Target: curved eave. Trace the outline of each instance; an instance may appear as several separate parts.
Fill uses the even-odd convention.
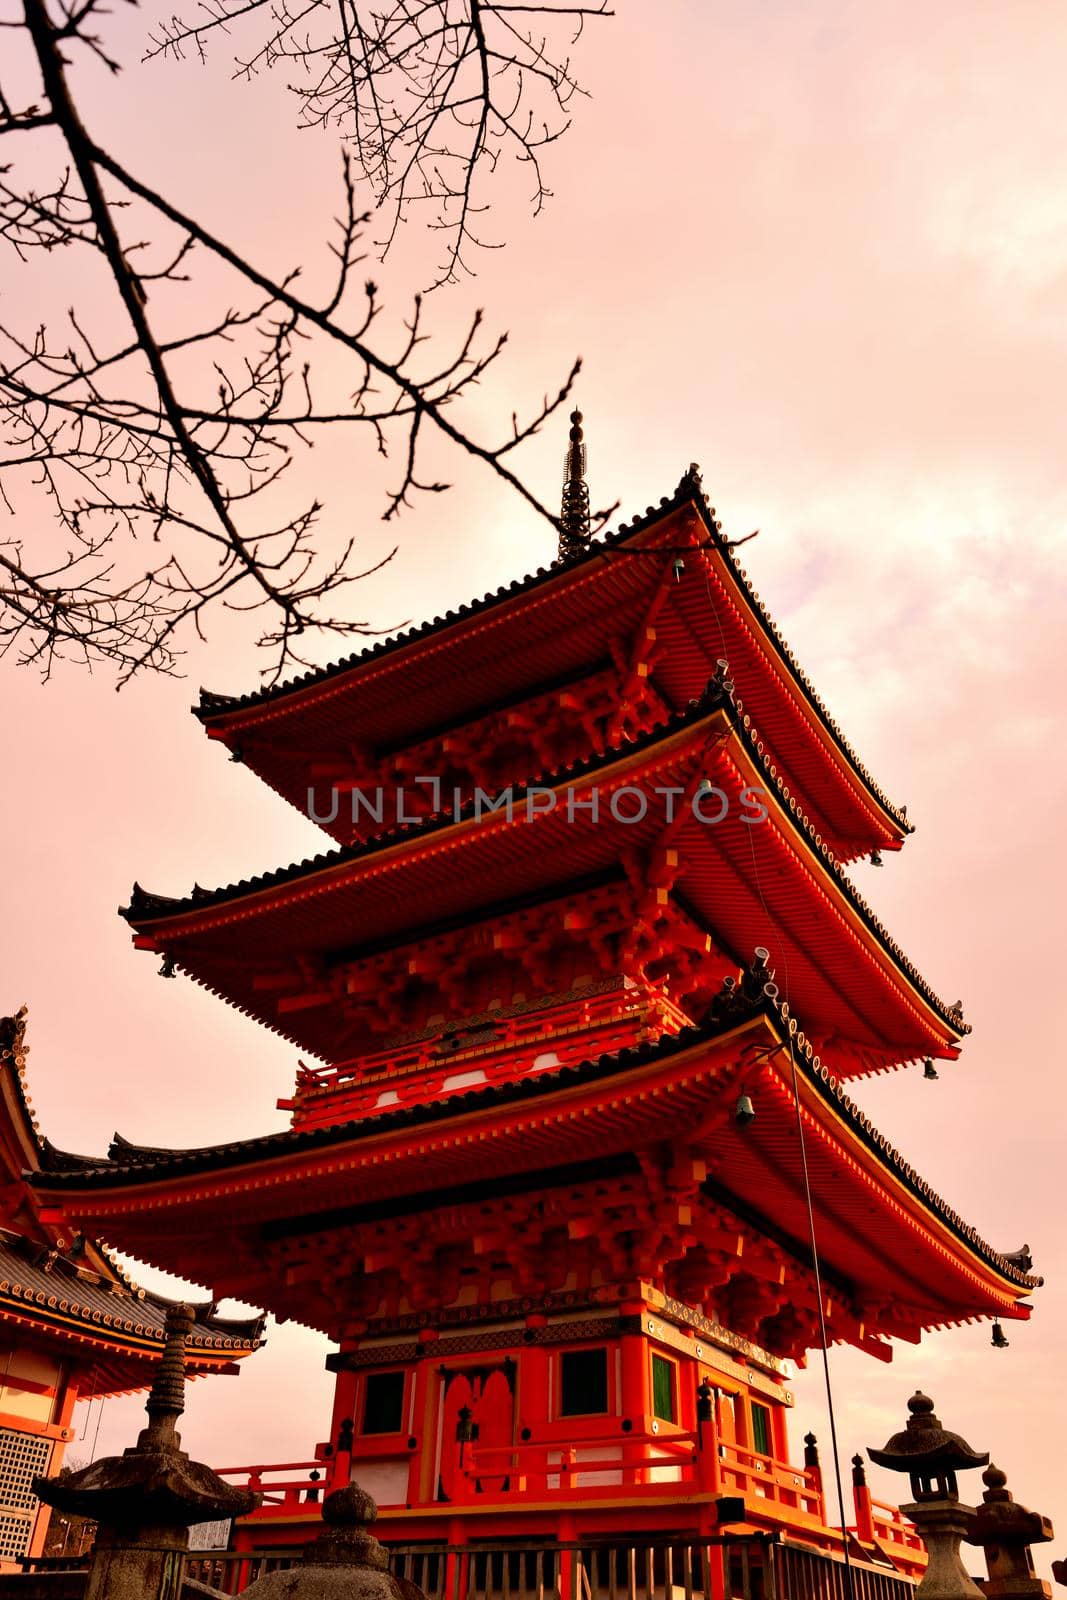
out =
[[[0,1221],[0,1316],[114,1355],[115,1362],[158,1361],[164,1351],[166,1310],[173,1302],[140,1287],[107,1249],[91,1238],[74,1242],[75,1231],[61,1209],[43,1207],[32,1182],[34,1175],[65,1159],[40,1133],[26,1082],[26,1048],[20,1037],[20,1050],[7,1050],[0,1068],[0,1142],[9,1154],[8,1207]],[[263,1317],[219,1318],[200,1307],[190,1336],[189,1355],[195,1369],[216,1371],[255,1351],[263,1341]],[[139,1379],[119,1387],[140,1387]]]
[[[705,545],[716,550],[741,605],[764,644],[766,657],[808,712],[813,735],[843,768],[883,829],[882,847],[897,848],[913,829],[903,810],[892,803],[859,759],[805,675],[721,531],[698,475],[686,474],[675,493],[630,523],[626,522],[573,559],[551,565],[432,620],[373,645],[326,668],[309,671],[285,683],[233,698],[201,689],[201,702],[192,711],[213,736],[230,739],[280,715],[305,710],[323,696],[338,693],[345,681],[415,649],[433,636],[469,627],[493,609],[518,607],[528,596],[550,584],[564,586],[614,553],[624,554],[672,514],[692,505],[702,519]]]
[[[145,1362],[145,1383],[151,1382],[153,1366],[163,1357],[164,1341],[153,1337],[141,1337],[121,1331],[116,1323],[98,1325],[91,1319],[68,1315],[14,1295],[0,1283],[0,1316],[36,1333],[52,1333],[110,1354],[113,1359]],[[190,1342],[185,1353],[192,1372],[213,1373],[255,1352],[259,1344],[220,1340],[217,1345]]]
[[[25,1012],[24,1008],[18,1016],[0,1018],[0,1031],[4,1044],[0,1051],[0,1145],[6,1150],[9,1170],[14,1176],[25,1167],[37,1164],[43,1146],[26,1079],[26,1058],[30,1049],[24,1044]]]
[[[0,1230],[0,1310],[39,1327],[95,1340],[124,1355],[159,1359],[165,1345],[165,1315],[172,1302],[139,1287],[113,1263],[110,1253],[101,1249],[99,1255],[114,1273],[106,1276],[10,1230]],[[194,1321],[187,1343],[190,1359],[208,1368],[252,1353],[262,1343],[263,1318],[215,1318],[209,1308],[194,1308]],[[34,1174],[25,1174],[25,1181],[31,1182]]]
[[[487,1175],[490,1153],[500,1148],[501,1138],[490,1130],[506,1107],[508,1128],[517,1138],[519,1122],[538,1116],[588,1142],[589,1111],[578,1104],[594,1084],[600,1097],[644,1117],[643,1103],[669,1108],[680,1079],[710,1087],[720,1077],[705,1066],[709,1046],[718,1047],[729,1072],[743,1071],[751,1049],[769,1041],[792,1048],[803,1113],[815,1133],[850,1171],[862,1171],[908,1222],[911,1233],[929,1234],[939,1250],[990,1292],[992,1306],[1007,1309],[1042,1282],[990,1246],[945,1203],[859,1111],[818,1058],[784,1003],[768,1000],[748,1023],[715,1024],[513,1083],[472,1090],[429,1105],[385,1111],[372,1118],[331,1128],[279,1133],[221,1146],[146,1155],[134,1163],[99,1165],[33,1176],[38,1189],[75,1210],[86,1209],[102,1222],[130,1215],[142,1226],[148,1214],[192,1204],[215,1206],[224,1195],[248,1205],[257,1190],[299,1184],[309,1210],[314,1202],[305,1189],[310,1174],[346,1194],[356,1167],[375,1171],[375,1194],[409,1192],[410,1187],[432,1194],[439,1177],[430,1178],[440,1160],[467,1161],[463,1152],[478,1148]],[[764,1075],[773,1069],[781,1093],[790,1094],[791,1073],[780,1052],[758,1048]],[[619,1099],[620,1080],[625,1080],[625,1098]]]
[[[145,1390],[152,1384],[162,1353],[162,1346],[143,1347],[136,1343],[116,1341],[101,1330],[79,1322],[37,1315],[18,1303],[10,1303],[0,1294],[0,1324],[18,1331],[18,1337],[29,1337],[56,1349],[77,1374],[81,1397],[97,1399]],[[190,1378],[239,1374],[239,1360],[253,1351],[214,1354],[190,1350],[187,1354],[187,1373]]]
[[[814,876],[891,969],[909,1005],[935,1020],[945,1046],[954,1046],[969,1030],[957,1010],[946,1005],[913,965],[852,884],[778,772],[740,700],[716,686],[687,712],[677,713],[641,739],[545,777],[545,787],[560,789],[596,775],[602,777],[631,767],[645,758],[658,760],[719,717],[734,737],[740,758],[771,798],[779,828],[789,837]],[[262,908],[281,906],[288,894],[295,898],[345,885],[369,865],[380,869],[401,857],[414,860],[423,848],[457,849],[491,829],[516,826],[494,817],[477,819],[469,806],[458,821],[446,816],[394,829],[357,845],[341,847],[295,865],[213,891],[197,888],[184,900],[148,894],[135,885],[131,904],[121,912],[137,930],[143,947],[171,954],[181,964],[181,940],[211,929],[219,914],[253,916]],[[248,1012],[306,1049],[316,1048],[257,1012]],[[191,975],[219,994],[226,992],[190,966]],[[909,1059],[928,1051],[926,1043],[898,1059]],[[940,1053],[931,1040],[928,1053]],[[526,792],[516,787],[516,799]]]

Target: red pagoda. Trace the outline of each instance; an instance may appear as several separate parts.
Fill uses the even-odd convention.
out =
[[[1028,1316],[1029,1261],[995,1251],[938,1197],[847,1097],[848,1081],[915,1062],[956,1059],[966,1025],[909,963],[844,873],[848,862],[901,848],[910,825],[855,758],[745,577],[691,467],[672,496],[602,541],[589,538],[575,425],[560,557],[550,568],[331,667],[240,698],[204,693],[197,713],[208,735],[327,831],[335,846],[310,861],[178,900],[136,889],[126,911],[137,945],[291,1041],[303,1052],[285,1130],[220,1146],[169,1151],[116,1139],[106,1160],[45,1159],[31,1181],[46,1216],[62,1219],[160,1267],[324,1332],[334,1343],[335,1403],[314,1458],[332,1482],[353,1475],[377,1498],[386,1541],[462,1552],[511,1540],[544,1546],[733,1534],[877,1562],[913,1575],[923,1560],[915,1536],[857,1485],[857,1523],[847,1539],[825,1503],[813,1441],[794,1465],[787,1436],[791,1367],[827,1341],[844,1341],[888,1361],[894,1341],[958,1322]],[[238,1531],[250,1548],[306,1538],[310,1460]]]

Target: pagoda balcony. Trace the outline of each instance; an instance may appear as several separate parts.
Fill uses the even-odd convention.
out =
[[[416,1037],[342,1063],[315,1068],[301,1064],[294,1097],[278,1100],[279,1109],[291,1111],[294,1128],[325,1126],[414,1103],[426,1103],[488,1083],[502,1082],[613,1052],[691,1026],[693,1019],[658,987],[621,977],[560,996],[542,998],[426,1030]]]

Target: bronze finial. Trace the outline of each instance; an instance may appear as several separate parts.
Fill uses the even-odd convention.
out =
[[[587,455],[582,426],[582,413],[576,409],[572,412],[568,447],[565,457],[558,551],[559,559],[568,559],[585,550],[590,543],[590,516],[588,487],[585,479]]]

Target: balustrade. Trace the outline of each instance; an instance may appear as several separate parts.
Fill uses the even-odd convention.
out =
[[[405,1544],[388,1547],[391,1572],[418,1585],[428,1600],[913,1600],[914,1582],[886,1567],[852,1559],[847,1573],[841,1557],[768,1536],[726,1536],[695,1540],[501,1545]],[[298,1551],[188,1553],[184,1559],[183,1576],[227,1596],[239,1595],[256,1578],[299,1561]],[[25,1572],[41,1575],[75,1570],[75,1562],[29,1557],[21,1563]],[[21,1579],[0,1580],[0,1600],[15,1600]]]

